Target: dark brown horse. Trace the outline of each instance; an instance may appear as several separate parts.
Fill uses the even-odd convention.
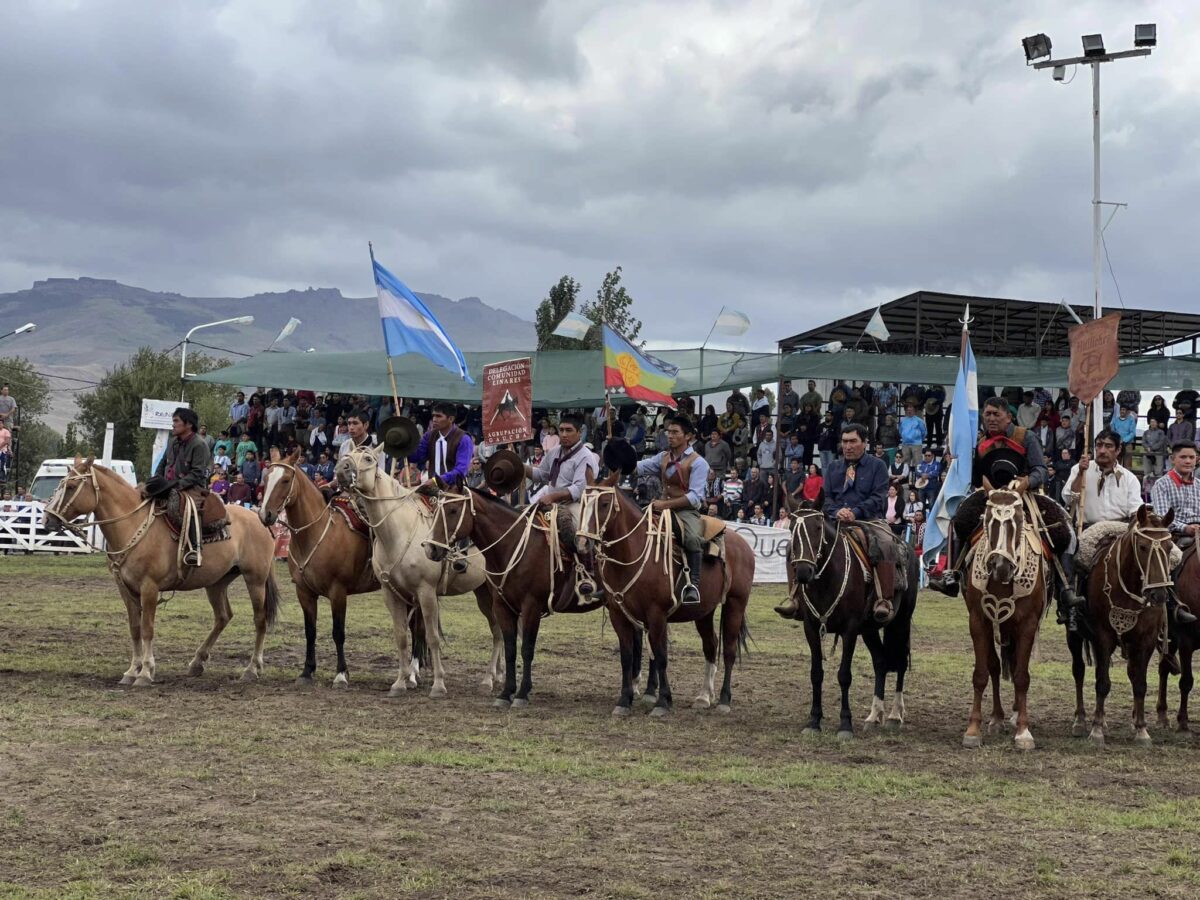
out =
[[[641,628],[645,630],[650,641],[652,676],[656,671],[658,692],[651,716],[665,716],[671,711],[673,699],[668,677],[668,622],[694,622],[702,642],[706,664],[705,688],[693,705],[706,708],[717,702],[717,712],[730,712],[732,669],[748,636],[745,616],[754,574],[754,554],[747,542],[735,533],[726,532],[724,561],[705,557],[700,582],[701,604],[681,605],[675,598],[671,526],[666,517],[641,509],[619,489],[611,484],[587,487],[584,494],[579,537],[596,561],[596,570],[605,592],[609,616],[621,644],[622,688],[613,716],[631,715]],[[723,684],[718,698],[715,688],[718,646],[714,618],[720,607],[725,669]]]
[[[527,707],[532,686],[532,668],[541,619],[552,612],[587,612],[599,608],[603,602],[585,603],[575,599],[573,567],[565,566],[557,552],[557,536],[540,517],[536,505],[519,510],[488,494],[471,489],[440,492],[432,529],[424,547],[430,560],[441,561],[458,541],[468,536],[485,558],[488,579],[493,589],[492,613],[502,634],[506,662],[504,686],[495,701],[496,707]],[[519,688],[516,682],[518,628],[521,633],[522,674]]]
[[[907,588],[895,607],[895,614],[884,626],[876,621],[873,611],[875,585],[846,531],[826,518],[821,510],[804,508],[794,510],[789,558],[789,586],[799,608],[811,656],[812,705],[804,733],[819,733],[823,719],[822,692],[824,677],[824,637],[828,632],[841,641],[842,651],[838,679],[842,694],[838,737],[844,740],[854,737],[849,695],[852,678],[852,661],[858,638],[862,637],[871,655],[875,678],[871,713],[866,720],[868,724],[884,724],[884,695],[889,671],[896,674],[895,699],[886,720],[888,727],[900,727],[904,716],[904,684],[911,651],[911,626],[918,590],[919,569],[914,551],[910,547],[902,563],[906,567]]]
[[[1188,698],[1194,682],[1192,667],[1193,654],[1200,646],[1200,622],[1176,625],[1176,634],[1173,641],[1177,650],[1180,669],[1180,704],[1177,716],[1176,731],[1183,733],[1189,733]],[[1187,554],[1176,583],[1179,602],[1200,618],[1200,554],[1194,550]],[[1170,670],[1165,658],[1160,660],[1159,668],[1158,721],[1160,726],[1167,727],[1167,684]]]
[[[1173,510],[1160,519],[1149,506],[1142,506],[1126,531],[1100,552],[1088,576],[1084,615],[1079,618],[1079,631],[1067,633],[1076,687],[1076,707],[1073,731],[1078,737],[1086,733],[1096,745],[1105,745],[1105,702],[1111,688],[1110,668],[1112,653],[1120,646],[1125,659],[1134,697],[1133,721],[1135,745],[1149,746],[1152,742],[1144,717],[1148,666],[1156,648],[1165,641],[1167,600],[1174,583],[1171,577],[1170,554],[1174,546],[1169,526],[1173,519]],[[1085,643],[1093,658],[1096,671],[1096,705],[1089,733],[1083,699]]]
[[[993,691],[993,707],[988,730],[1002,730],[1006,721],[1000,695],[1000,678],[1010,679],[1014,687],[1015,728],[1014,743],[1019,750],[1034,750],[1035,742],[1029,728],[1027,697],[1030,680],[1029,665],[1041,620],[1048,605],[1048,563],[1033,523],[1028,518],[1022,495],[1014,490],[990,489],[982,521],[982,535],[969,558],[969,571],[964,594],[975,658],[973,677],[974,696],[968,727],[963,738],[963,747],[974,748],[982,745],[982,696],[990,678]]]

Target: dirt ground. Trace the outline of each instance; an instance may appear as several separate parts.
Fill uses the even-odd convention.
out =
[[[1008,735],[991,736],[981,751],[960,748],[970,700],[970,649],[962,603],[923,593],[919,602],[905,726],[897,733],[861,729],[869,704],[868,661],[860,652],[853,691],[857,739],[800,736],[809,703],[809,661],[800,628],[773,615],[779,589],[757,588],[751,603],[752,651],[736,672],[731,716],[689,708],[703,673],[698,639],[690,625],[673,631],[672,670],[677,709],[666,721],[610,717],[620,681],[615,637],[599,615],[552,617],[542,625],[530,708],[498,712],[479,684],[491,646],[472,597],[443,603],[450,697],[432,701],[427,688],[390,701],[385,690],[396,675],[389,618],[377,594],[352,599],[348,618],[349,690],[333,689],[327,606],[321,610],[317,688],[294,686],[303,658],[302,619],[284,567],[278,569],[285,597],[281,620],[267,641],[267,674],[255,684],[236,681],[252,645],[253,628],[244,588],[233,594],[234,617],[201,679],[188,678],[185,667],[212,620],[203,594],[178,595],[159,611],[158,685],[142,691],[115,685],[129,661],[124,609],[99,559],[0,559],[0,896],[44,897],[484,897],[1119,896],[1195,897],[1200,889],[1200,743],[1157,728],[1152,749],[1133,748],[1128,680],[1115,668],[1107,750],[1070,737],[1073,690],[1061,629],[1047,620],[1033,675],[1033,729],[1039,749],[1020,754]],[[826,677],[826,712],[836,729],[836,677]]]

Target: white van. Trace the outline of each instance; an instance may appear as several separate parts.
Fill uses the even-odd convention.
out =
[[[48,459],[42,462],[29,489],[34,499],[43,503],[48,502],[61,481],[74,464],[75,459]],[[137,480],[132,462],[125,460],[112,460],[106,465],[132,486],[137,486]]]

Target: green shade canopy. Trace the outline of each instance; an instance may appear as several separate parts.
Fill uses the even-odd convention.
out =
[[[676,394],[722,393],[734,387],[774,383],[781,377],[953,385],[959,364],[956,357],[847,352],[833,353],[747,353],[707,349],[653,351],[656,356],[679,367]],[[383,351],[342,353],[263,353],[222,369],[187,377],[192,381],[245,386],[276,386],[327,392],[386,396],[392,393]],[[542,407],[566,407],[604,403],[601,351],[495,351],[465,353],[469,369],[478,382],[484,365],[525,356],[533,357],[534,403]],[[1134,357],[1122,360],[1119,374],[1108,386],[1115,390],[1176,391],[1200,384],[1200,355]],[[416,354],[392,358],[401,396],[480,404],[481,386],[468,384]],[[997,357],[977,359],[980,385],[1063,387],[1068,383],[1066,358],[1027,358]]]

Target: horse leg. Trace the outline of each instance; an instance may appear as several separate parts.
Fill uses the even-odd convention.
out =
[[[636,627],[622,614],[610,611],[609,618],[619,642],[622,671],[622,687],[617,704],[612,711],[613,717],[627,717],[631,715],[634,696],[634,685],[637,675],[637,669],[640,665],[643,634],[642,629]]]
[[[496,620],[493,610],[493,600],[490,589],[486,586],[479,586],[474,592],[479,610],[488,623],[492,638],[492,654],[488,672],[481,681],[480,685],[490,692],[499,685],[503,677],[503,636]]]
[[[1019,624],[1014,634],[1015,648],[1012,677],[1014,688],[1014,703],[1016,715],[1014,741],[1016,747],[1021,750],[1031,750],[1035,748],[1035,742],[1029,727],[1028,704],[1028,690],[1030,682],[1030,663],[1040,621],[1041,609],[1035,611]]]
[[[1105,740],[1105,701],[1111,689],[1111,678],[1110,674],[1111,658],[1114,647],[1106,641],[1098,639],[1093,644],[1093,651],[1096,670],[1095,681],[1096,701],[1091,732],[1088,737],[1095,745],[1104,746]]]
[[[249,577],[245,578],[248,592],[253,608],[255,628],[255,647],[250,661],[242,675],[242,681],[256,680],[265,668],[263,655],[268,627],[267,596],[267,579],[272,575],[269,569],[260,581],[251,581]]]
[[[647,681],[645,689],[641,696],[641,702],[646,705],[652,707],[657,703],[659,691],[659,671],[652,651],[650,661],[647,670]],[[644,648],[649,646],[649,638],[645,630],[638,628],[639,659],[644,658],[645,652]]]
[[[864,725],[882,726],[885,718],[885,708],[884,695],[886,691],[886,682],[887,672],[883,652],[883,643],[879,632],[876,628],[868,626],[863,633],[863,641],[871,656],[874,676],[874,688],[870,712],[864,721]]]
[[[303,611],[306,646],[305,663],[302,671],[297,680],[297,684],[311,686],[316,667],[316,652],[317,618],[319,600],[318,595],[299,583],[296,585],[297,599]]]
[[[838,673],[838,680],[841,692],[841,703],[840,722],[837,737],[841,740],[851,740],[854,736],[849,696],[852,679],[852,661],[858,638],[858,634],[852,631],[842,636],[842,658]]]
[[[510,608],[506,602],[498,599],[493,608],[497,622],[503,637],[505,653],[505,667],[503,688],[493,705],[499,708],[510,708],[516,690],[517,656],[517,632],[519,615]]]
[[[1189,733],[1188,709],[1187,708],[1189,695],[1193,685],[1193,655],[1194,647],[1192,639],[1188,638],[1180,642],[1179,653],[1179,662],[1181,667],[1180,684],[1180,706],[1177,718],[1177,731],[1183,733]]]
[[[1001,696],[1002,666],[999,649],[997,648],[991,635],[992,626],[990,622],[984,622],[984,628],[987,633],[985,640],[986,646],[988,675],[992,689],[992,710],[988,724],[988,733],[999,733],[1003,731],[1008,720],[1005,714]]]
[[[153,645],[154,635],[155,616],[159,593],[157,585],[148,580],[141,585],[140,594],[141,619],[140,626],[141,647],[140,662],[140,672],[134,682],[134,686],[141,687],[152,685],[154,680],[155,664]]]
[[[809,721],[801,734],[814,734],[820,732],[823,715],[822,702],[822,693],[824,676],[823,661],[823,648],[819,631],[806,618],[805,623],[805,634],[810,652],[810,681],[812,696]]]
[[[708,709],[716,702],[715,680],[717,668],[717,639],[715,627],[715,609],[694,623],[701,640],[705,664],[705,674],[702,692],[693,699],[693,708],[702,709]]]
[[[1084,700],[1084,683],[1086,671],[1086,665],[1084,657],[1083,638],[1076,632],[1067,631],[1067,643],[1072,659],[1072,672],[1075,685],[1076,703],[1072,728],[1072,736],[1081,737],[1088,733],[1087,716]]]
[[[347,604],[347,597],[345,588],[339,583],[335,582],[331,585],[328,596],[330,603],[332,622],[332,635],[335,645],[337,660],[337,667],[335,676],[332,683],[333,687],[348,687],[348,669],[344,653],[345,633],[345,619]]]
[[[529,704],[529,694],[532,688],[532,670],[537,638],[540,626],[541,617],[536,609],[532,608],[534,604],[527,602],[522,605],[526,613],[522,616],[521,639],[521,649],[523,669],[520,686],[513,700],[513,707],[523,707]]]
[[[427,583],[421,583],[417,589],[424,625],[426,642],[430,653],[433,672],[433,684],[429,694],[430,698],[442,698],[446,696],[445,675],[442,658],[439,600],[434,586]]]
[[[994,708],[999,706],[999,660],[995,656],[992,637],[992,627],[981,610],[977,611],[968,604],[970,634],[972,639],[975,661],[972,677],[973,695],[972,705],[967,728],[962,741],[964,748],[977,748],[983,745],[982,722],[982,703],[983,693],[991,678],[994,688]]]
[[[128,623],[132,645],[130,666],[122,676],[119,683],[124,686],[133,684],[140,671],[141,665],[141,651],[140,600],[137,594],[133,593],[124,583],[118,580],[117,585],[126,607]]]
[[[906,641],[906,652],[895,659],[896,679],[893,704],[885,722],[885,727],[892,729],[902,727],[906,717],[905,696],[905,680],[911,647],[911,621],[907,626],[909,635]],[[909,578],[916,578],[914,574]]]
[[[731,711],[731,681],[733,668],[737,660],[740,645],[743,639],[742,633],[744,625],[747,597],[736,596],[731,593],[723,606],[721,616],[721,626],[723,637],[724,675],[717,708],[717,713],[726,714]]]
[[[1154,642],[1149,644],[1135,647],[1131,650],[1127,663],[1127,672],[1134,696],[1133,713],[1134,745],[1141,747],[1152,746],[1152,739],[1148,731],[1145,715],[1145,701],[1147,690],[1147,676],[1150,659],[1154,652]]]
[[[654,607],[646,618],[646,623],[654,659],[652,664],[658,669],[659,689],[657,703],[649,714],[656,718],[668,715],[672,709],[673,699],[667,673],[669,636],[668,625],[662,610]]]
[[[382,590],[384,599],[392,619],[394,639],[398,657],[398,674],[388,691],[388,697],[398,697],[408,690],[407,677],[411,660],[411,649],[408,619],[408,604],[389,583],[383,583]]]
[[[209,635],[197,650],[189,666],[188,673],[192,676],[200,676],[203,672],[212,647],[233,616],[228,597],[228,581],[224,581],[206,588],[206,593],[213,611],[214,621],[213,627]]]
[[[632,649],[632,670],[631,674],[632,688],[634,699],[641,695],[639,683],[643,666],[644,654],[643,650],[644,644],[644,637],[642,629],[629,623],[634,632],[634,641]],[[610,617],[610,621],[615,622],[615,618]]]

